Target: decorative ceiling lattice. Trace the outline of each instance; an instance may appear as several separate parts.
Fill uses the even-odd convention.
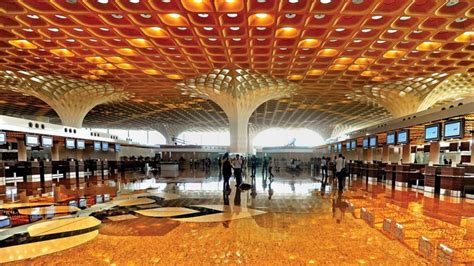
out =
[[[433,1],[393,0],[283,0],[279,1],[261,0],[114,0],[43,0],[2,0],[0,4],[0,70],[32,71],[41,75],[61,76],[67,79],[92,80],[126,90],[136,96],[127,103],[99,105],[85,117],[85,125],[107,124],[116,127],[135,127],[152,128],[155,123],[187,124],[191,128],[226,126],[226,116],[219,107],[209,101],[184,94],[176,84],[231,65],[284,82],[296,82],[300,88],[295,97],[268,102],[257,108],[251,119],[255,127],[303,125],[321,130],[362,127],[373,123],[375,119],[385,119],[461,97],[472,94],[472,79],[468,78],[463,90],[452,89],[453,97],[440,96],[436,84],[428,84],[423,92],[413,87],[419,78],[450,82],[455,74],[472,75],[474,48],[474,3],[468,0]],[[19,116],[44,116],[55,119],[55,114],[40,102],[26,108],[18,108],[19,103],[26,105],[32,102],[31,98],[10,93],[0,95],[0,111],[4,114],[15,114]],[[376,93],[382,91],[395,91],[406,102],[417,102],[401,110]],[[433,96],[437,101],[425,100]]]

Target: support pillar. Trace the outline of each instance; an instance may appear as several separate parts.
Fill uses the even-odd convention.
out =
[[[409,144],[406,144],[401,146],[402,152],[402,156],[401,156],[403,163],[410,163],[410,160],[411,148]]]
[[[59,145],[58,143],[54,143],[54,144],[51,150],[51,160],[54,161],[59,161]]]
[[[384,145],[382,149],[382,162],[386,163],[390,161],[390,146],[386,145]]]
[[[430,145],[430,149],[429,162],[435,164],[439,164],[440,147],[440,143],[438,142],[432,142]]]
[[[28,160],[27,155],[27,151],[26,146],[24,140],[18,140],[18,161],[26,161]]]

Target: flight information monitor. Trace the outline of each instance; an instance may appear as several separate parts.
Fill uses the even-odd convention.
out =
[[[352,140],[351,143],[351,148],[352,150],[356,150],[357,146],[357,140]]]
[[[52,147],[53,145],[53,137],[49,136],[42,136],[42,146],[45,147]]]
[[[440,140],[440,124],[431,124],[433,125],[429,125],[425,126],[425,132],[424,137],[425,135],[425,141],[436,141]]]
[[[403,130],[405,131],[399,131],[397,134],[397,144],[408,144],[409,140],[409,131],[407,130]]]
[[[377,147],[378,143],[378,141],[377,136],[371,136],[370,139],[369,143],[370,147]]]
[[[85,140],[76,139],[78,140],[76,140],[77,148],[78,149],[85,149]]]
[[[464,132],[464,121],[460,119],[461,120],[454,120],[445,122],[444,127],[444,137],[449,139],[458,138],[463,138]]]
[[[25,135],[25,145],[27,146],[34,147],[39,146],[39,137],[36,135]]]
[[[396,142],[396,136],[395,132],[389,132],[387,133],[386,144],[389,145],[394,145]]]
[[[101,142],[99,141],[95,141],[94,144],[94,150],[96,151],[100,151],[101,149]]]
[[[115,152],[120,152],[121,148],[121,145],[119,144],[115,144]]]
[[[363,148],[366,149],[369,147],[369,138],[364,138],[363,141]]]
[[[6,133],[7,132],[0,132],[0,145],[2,145],[6,144],[6,138],[7,140]]]
[[[102,151],[108,151],[109,149],[109,143],[105,142],[102,142]]]
[[[67,138],[65,141],[65,145],[66,149],[75,149],[75,141],[76,140]]]
[[[342,143],[338,143],[337,146],[337,151],[340,152],[342,151]]]
[[[347,142],[346,143],[346,151],[352,150],[351,149],[351,142],[349,141]]]

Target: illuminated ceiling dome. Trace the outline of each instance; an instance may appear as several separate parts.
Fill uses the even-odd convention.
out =
[[[184,82],[178,84],[178,85],[184,93],[194,97],[199,96],[209,97],[209,93],[205,90],[211,89],[216,93],[224,92],[231,95],[236,98],[239,98],[247,94],[251,91],[262,89],[278,90],[281,93],[287,94],[288,96],[292,94],[297,90],[298,86],[296,83],[274,78],[268,75],[258,74],[246,69],[238,68],[224,68],[222,69],[215,69],[206,74],[199,75],[197,78],[189,79]]]

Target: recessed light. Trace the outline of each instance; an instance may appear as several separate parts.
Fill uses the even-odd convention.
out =
[[[121,19],[124,17],[122,15],[118,14],[112,14],[112,17],[117,19]]]
[[[264,0],[257,0],[257,3],[265,3],[268,1]]]
[[[29,28],[24,28],[23,31],[29,32],[33,32],[33,30]]]
[[[297,3],[300,1],[298,0],[288,0],[288,2],[294,4],[292,3]]]
[[[381,40],[377,40],[377,43],[382,44],[386,42],[387,41]]]
[[[261,31],[266,30],[266,27],[257,27],[256,26],[257,30],[263,30]]]
[[[205,18],[209,17],[209,14],[205,13],[199,13],[198,16],[202,18]]]
[[[97,40],[95,39],[88,39],[92,42],[97,42]]]
[[[409,16],[401,16],[400,19],[402,21],[406,21],[411,19],[411,17]]]
[[[170,0],[161,0],[162,3],[169,3],[172,1]]]
[[[188,29],[185,27],[177,27],[177,29],[183,31]]]
[[[364,0],[352,0],[352,3],[355,4],[360,4],[364,2]]]
[[[236,13],[229,13],[226,15],[230,18],[235,18],[239,15]]]
[[[267,39],[261,38],[256,39],[259,41],[265,41]]]
[[[237,31],[241,28],[239,27],[230,27],[230,29],[234,31]]]
[[[353,41],[353,42],[358,43],[362,42],[362,40],[358,39],[354,40]]]
[[[71,42],[75,42],[75,40],[73,39],[66,39],[66,41]]]
[[[233,38],[233,41],[241,41],[241,38]]]
[[[72,29],[79,32],[83,32],[84,30],[80,28],[74,28]]]
[[[208,38],[209,41],[216,41],[218,39],[214,38]]]
[[[325,16],[325,14],[317,14],[313,16],[315,17],[313,18],[318,19],[323,19]]]
[[[459,0],[449,0],[446,4],[446,6],[451,7],[457,5],[459,2]]]
[[[329,40],[329,42],[337,42],[337,40],[336,39],[333,39]]]
[[[418,34],[424,32],[421,30],[414,30],[413,33]]]
[[[33,14],[30,14],[26,16],[30,18],[33,19],[39,19],[39,16]]]
[[[456,17],[455,22],[460,23],[465,21],[468,19],[465,17],[459,17],[461,18],[457,18]]]
[[[343,28],[338,28],[337,27],[336,32],[342,32],[346,30]]]
[[[143,13],[144,14],[140,14],[140,16],[147,19],[152,17],[152,15],[151,14],[147,14]]]
[[[59,29],[57,28],[48,28],[49,31],[55,32],[59,32]]]
[[[323,4],[328,4],[332,2],[332,0],[321,0],[319,1]]]
[[[380,15],[377,15],[370,17],[374,20],[379,20],[383,18],[384,17]]]
[[[365,33],[371,32],[373,30],[371,29],[362,29],[361,31]]]
[[[105,31],[109,31],[109,29],[107,28],[102,27],[98,29],[101,29],[99,30]]]
[[[398,31],[394,29],[390,29],[386,31],[389,33],[395,33]]]
[[[97,0],[98,3],[102,4],[106,4],[110,1],[106,0]]]
[[[129,0],[130,3],[135,4],[139,3],[141,1],[139,0]]]
[[[285,17],[289,19],[295,18],[296,16],[296,14],[292,13],[287,13],[289,14],[285,14]]]
[[[204,30],[209,31],[213,30],[213,27],[203,27]]]
[[[60,19],[65,19],[68,17],[61,15],[57,15],[59,14],[56,15],[54,16]]]

